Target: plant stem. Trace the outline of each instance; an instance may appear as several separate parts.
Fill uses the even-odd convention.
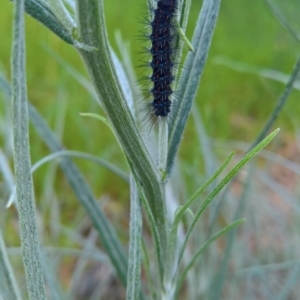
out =
[[[77,0],[77,14],[80,38],[84,44],[90,45],[95,47],[98,51],[86,51],[83,49],[78,49],[84,61],[92,79],[96,91],[111,124],[127,158],[137,175],[139,180],[142,184],[146,196],[154,216],[159,232],[160,243],[166,241],[166,223],[163,194],[161,189],[159,172],[151,159],[131,114],[122,92],[112,60],[105,25],[103,0],[86,0],[88,1]]]

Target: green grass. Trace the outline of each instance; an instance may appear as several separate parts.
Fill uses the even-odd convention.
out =
[[[254,0],[250,7],[248,0],[223,0],[215,33],[198,93],[196,104],[200,111],[209,137],[218,140],[238,140],[251,144],[265,122],[283,89],[283,84],[246,73],[240,73],[213,61],[220,55],[250,64],[270,68],[290,74],[300,50],[300,46],[274,18],[262,1]],[[114,163],[124,170],[128,171],[127,163],[111,131],[97,120],[79,116],[81,112],[103,113],[85,89],[78,84],[68,71],[54,59],[50,52],[56,53],[66,62],[88,78],[87,73],[77,52],[27,15],[26,25],[28,97],[68,148],[93,154]],[[225,287],[224,299],[238,299],[240,295],[239,282],[246,287],[246,280],[256,278],[261,279],[266,269],[272,268],[276,269],[267,283],[279,282],[281,266],[275,263],[297,259],[297,242],[290,250],[288,246],[298,235],[295,229],[299,218],[296,196],[279,184],[265,171],[255,168],[251,193],[247,197],[247,209],[243,211],[240,217],[246,216],[247,221],[234,245],[232,257],[238,259],[229,261],[229,269],[233,270],[223,283]],[[77,234],[84,237],[83,245],[87,245],[92,225],[78,203],[62,171],[56,169],[56,163],[50,163],[39,169],[34,175],[37,208],[42,217],[39,225],[45,244],[73,247],[78,247],[79,239],[71,236]],[[91,162],[75,158],[74,160],[90,185],[97,199],[114,226],[124,246],[128,241],[128,202],[129,186],[109,171]],[[142,25],[138,23],[146,11],[137,0],[105,0],[107,25],[111,44],[118,54],[114,32],[119,29],[124,40],[129,42],[133,64],[138,66],[140,57],[137,53],[143,45],[137,38]],[[203,175],[206,157],[201,153],[194,121],[190,116],[181,148],[180,159],[181,174],[174,170],[178,185],[173,187],[180,202],[188,198],[210,174]],[[208,227],[220,196],[196,227],[196,234],[192,235],[192,245],[196,250],[221,228],[231,223],[237,204],[242,201],[238,184],[244,180],[246,171],[238,177],[235,187],[226,197],[226,206],[219,212],[215,223]],[[1,8],[0,29],[1,42],[0,53],[0,66],[7,73],[10,67],[12,3],[4,1]],[[299,91],[294,91],[274,127],[281,127],[282,139],[299,128]],[[202,283],[212,279],[222,260],[221,252],[226,252],[223,239],[205,253],[196,272]],[[272,202],[263,201],[270,198],[269,189],[287,201],[287,206],[296,207],[290,214],[292,218],[286,219],[287,215],[281,216],[280,224],[273,224],[278,213]],[[262,282],[257,289],[259,295],[278,295],[278,299],[287,299],[289,288],[293,289],[293,281],[299,274],[290,272],[290,279],[268,294],[268,288]],[[50,152],[30,125],[31,160],[35,162]],[[10,246],[18,245],[18,234],[12,219],[16,217],[16,211],[11,209],[5,212],[8,221],[6,227],[14,227],[11,234],[5,231],[5,243]],[[191,38],[200,4],[194,0],[186,36]],[[59,265],[70,267],[75,261],[66,262],[55,257],[61,277],[65,271]],[[217,148],[214,143],[213,149],[218,157],[226,157],[229,152],[227,148]],[[253,237],[253,228],[259,229],[264,223],[264,230]],[[200,285],[198,295],[204,296],[207,287]],[[247,243],[252,241],[260,250],[247,248]],[[276,248],[276,238],[282,238],[282,248]],[[219,159],[214,157],[214,172],[220,164]],[[183,223],[189,227],[190,221],[188,213]],[[258,271],[248,270],[247,266],[258,266]],[[61,225],[70,228],[69,232],[61,228]],[[273,237],[267,240],[263,232]],[[268,187],[260,190],[262,182]],[[23,278],[18,270],[17,279]],[[97,255],[101,245],[97,242]],[[182,296],[188,287],[183,286]],[[4,139],[1,134],[0,139],[1,146]],[[239,278],[239,272],[247,274]],[[67,275],[71,277],[72,271],[68,270]],[[227,147],[235,149],[229,142]],[[199,287],[195,279],[194,286]],[[70,282],[63,282],[65,287]],[[277,233],[282,230],[284,234]]]
[[[282,88],[281,84],[262,80],[253,75],[241,74],[219,65],[214,65],[213,58],[217,55],[225,55],[240,61],[271,68],[289,73],[295,60],[299,46],[278,23],[267,9],[262,1],[253,1],[250,8],[247,0],[232,0],[223,2],[207,65],[203,77],[198,96],[197,103],[203,114],[206,121],[213,120],[208,127],[209,134],[217,138],[237,138],[246,137],[249,142],[262,124],[271,109],[278,91]],[[31,18],[27,16],[27,65],[31,66],[27,74],[29,96],[42,112],[48,114],[54,104],[59,86],[63,87],[68,86],[68,106],[67,119],[78,128],[75,116],[72,120],[73,111],[81,111],[90,106],[90,98],[82,88],[74,83],[73,79],[48,55],[43,46],[48,47],[58,53],[81,72],[85,72],[84,68],[75,51],[69,46],[63,43],[51,33]],[[139,65],[135,58],[141,46],[140,41],[136,39],[141,28],[137,21],[144,16],[145,11],[138,1],[134,0],[121,1],[115,0],[113,5],[106,1],[107,21],[109,33],[109,39],[115,48],[114,30],[120,30],[124,39],[130,41],[131,51],[135,65]],[[0,31],[1,39],[0,58],[5,70],[9,70],[9,59],[11,43],[10,31],[12,3],[4,1],[1,10]],[[296,96],[292,96],[280,120],[290,131],[294,125],[289,122],[291,118],[295,119],[299,112]],[[190,20],[187,36],[191,36],[198,5],[195,1]],[[84,128],[82,128],[77,141],[67,141],[74,147],[81,145],[80,140],[84,135]],[[234,119],[240,116],[246,117],[242,124]],[[85,126],[80,119],[81,127]]]

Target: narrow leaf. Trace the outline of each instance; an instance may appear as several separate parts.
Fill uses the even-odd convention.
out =
[[[279,71],[277,70],[264,67],[245,63],[240,61],[235,60],[229,57],[224,56],[222,55],[218,55],[220,56],[216,56],[213,60],[214,63],[222,65],[239,72],[250,74],[254,74],[262,77],[263,78],[271,79],[284,84],[287,84],[290,78],[290,75]],[[293,85],[293,89],[300,90],[300,80],[295,80]]]
[[[162,251],[162,247],[160,242],[158,229],[155,220],[148,202],[140,185],[137,180],[137,178],[135,178],[140,198],[143,204],[150,222],[152,232],[155,243],[156,249],[157,259],[159,272],[160,276],[160,281],[162,285],[163,280],[164,268],[164,264]]]
[[[126,283],[127,264],[126,257],[120,242],[113,228],[98,204],[89,187],[79,170],[69,158],[63,157],[60,163],[60,166],[71,186],[77,198],[86,210],[94,225],[113,264],[122,283],[125,285]],[[30,120],[40,136],[51,151],[55,152],[64,150],[64,146],[59,142],[55,134],[50,129],[44,120],[30,103],[28,103],[29,115]],[[11,90],[7,81],[2,77],[0,77],[0,88],[2,85],[9,96],[11,94]]]
[[[141,242],[142,220],[141,206],[137,188],[133,174],[130,179],[131,192],[130,203],[130,228],[129,251],[128,268],[127,277],[127,281],[126,300],[136,300],[140,299],[141,285]]]
[[[283,92],[279,98],[274,108],[263,127],[261,131],[250,147],[249,149],[251,149],[257,145],[266,135],[269,131],[285,105],[293,89],[294,82],[296,81],[299,75],[300,71],[300,56],[299,56],[291,74],[288,82]]]
[[[218,170],[201,186],[185,204],[177,209],[174,222],[173,222],[169,238],[168,246],[169,254],[167,258],[166,265],[166,281],[170,282],[173,278],[174,273],[179,263],[176,260],[177,239],[177,235],[178,227],[180,223],[185,212],[189,211],[189,208],[192,204],[198,197],[202,193],[206,190],[209,185],[216,180],[216,179],[224,170],[228,166],[234,155],[233,151],[226,159]],[[194,217],[193,213],[190,214]]]
[[[31,174],[31,166],[29,145],[28,110],[25,63],[24,3],[24,0],[16,0],[14,4],[14,23],[13,36],[12,59],[11,65],[12,71],[12,114],[13,136],[14,160],[16,183],[16,191],[18,207],[22,254],[27,282],[28,293],[31,300],[41,300],[45,299],[44,282],[41,267],[36,219],[32,177]]]
[[[162,182],[164,182],[166,178],[166,174],[165,172],[167,160],[168,146],[168,123],[166,122],[161,122],[160,126],[159,127],[159,148],[158,161],[159,170],[161,173]]]
[[[75,21],[66,8],[62,0],[47,0],[47,4],[48,4],[50,8],[52,13],[56,16],[57,20],[66,28],[67,32],[71,33],[76,29],[76,25]]]
[[[193,47],[190,42],[186,36],[184,32],[180,26],[177,20],[175,23],[175,24],[177,32],[182,40],[184,44],[187,48],[190,51],[195,52],[194,48]]]
[[[228,183],[238,172],[244,165],[248,162],[263,148],[272,140],[279,131],[279,129],[277,129],[274,131],[269,135],[260,143],[247,154],[242,159],[225,177],[207,197],[201,205],[197,213],[196,214],[194,219],[187,232],[184,243],[182,246],[179,257],[178,265],[179,264],[183,256],[184,251],[192,231],[195,226],[196,222],[200,219],[199,218],[205,209],[210,203]]]
[[[7,285],[9,291],[10,299],[15,300],[21,300],[21,294],[18,287],[13,270],[8,257],[5,244],[3,239],[1,229],[0,232],[0,268],[1,270],[4,274],[4,278]]]
[[[103,0],[93,0],[85,1],[77,0],[77,15],[80,38],[85,44],[93,45],[98,50],[94,52],[88,52],[78,48],[78,50],[81,55],[93,82],[94,86],[108,119],[112,125],[124,152],[127,158],[137,175],[139,180],[142,184],[147,199],[159,231],[159,239],[165,242],[167,234],[164,202],[159,173],[151,158],[131,113],[121,87],[113,62],[107,35],[104,12]],[[161,243],[164,248],[163,254],[166,254],[165,244]]]
[[[75,41],[69,32],[63,26],[57,19],[56,17],[47,6],[42,4],[40,1],[36,0],[25,0],[25,11],[32,17],[40,22],[44,25],[59,37],[66,42],[73,45]]]
[[[176,112],[176,116],[171,120],[169,136],[169,150],[167,166],[167,172],[169,173],[173,165],[182,137],[187,119],[191,109],[193,101],[196,95],[198,87],[207,57],[210,45],[220,6],[220,0],[204,0],[192,41],[192,45],[196,52],[189,52],[189,53],[183,67],[182,75],[179,81],[177,101],[175,101]]]
[[[32,173],[34,172],[40,167],[44,164],[54,159],[60,158],[63,156],[67,156],[80,158],[85,159],[100,165],[104,167],[114,173],[127,182],[129,182],[129,177],[126,172],[120,169],[120,168],[106,160],[100,158],[96,156],[91,154],[78,151],[64,150],[60,151],[58,151],[44,157],[33,165],[32,169]]]
[[[287,29],[294,38],[299,42],[300,42],[300,34],[290,26],[289,22],[285,17],[281,11],[280,8],[275,5],[272,1],[268,0],[264,0],[270,10],[282,26]]]
[[[41,253],[42,260],[41,260],[45,278],[47,285],[48,288],[51,295],[51,299],[54,300],[59,300],[64,299],[62,290],[59,281],[58,277],[53,269],[52,265],[49,260],[46,253],[45,254],[45,249],[41,249],[40,253]]]
[[[78,152],[80,151],[61,150],[63,151],[57,151],[49,155],[44,157],[37,162],[32,166],[31,171],[32,174],[40,167],[46,163],[52,160],[59,158],[63,156],[76,157],[84,159],[89,160],[106,168],[114,173],[127,182],[129,182],[129,179],[127,174],[122,170],[116,166],[105,160],[97,157],[88,153]],[[6,208],[8,208],[14,203],[15,197],[15,186],[12,188],[12,192],[8,202],[7,203]],[[1,151],[0,153],[0,163],[1,161]]]
[[[113,264],[122,283],[125,285],[126,283],[127,264],[125,255],[120,242],[112,226],[99,206],[89,186],[76,166],[68,157],[62,157],[60,164],[60,166],[76,196],[87,212],[100,236],[102,242]],[[41,137],[50,149],[54,152],[63,150],[63,146],[59,142],[56,137],[51,131],[46,123],[31,104],[29,107],[29,115],[31,121]]]
[[[234,272],[231,276],[236,277],[254,277],[258,275],[259,274],[264,273],[264,276],[267,276],[266,273],[279,272],[286,272],[294,267],[295,268],[300,268],[300,260],[293,260],[289,261],[286,261],[278,263],[257,265],[244,268],[242,268]]]
[[[101,102],[100,102],[93,86],[91,82],[83,75],[64,59],[57,53],[53,50],[47,47],[46,46],[45,50],[56,62],[60,64],[63,69],[68,72],[68,74],[72,76],[80,85],[86,89],[86,91],[90,94],[97,104],[101,106]]]
[[[182,217],[185,212],[199,196],[200,195],[206,190],[208,186],[214,182],[217,178],[225,169],[233,158],[234,156],[234,152],[232,152],[226,159],[222,164],[218,170],[208,179],[204,183],[188,200],[176,214],[176,217],[174,223],[178,223],[181,221]]]
[[[245,219],[240,219],[228,225],[215,234],[205,242],[205,243],[196,253],[188,264],[180,274],[180,277],[176,285],[177,291],[176,289],[176,294],[178,294],[183,283],[189,270],[195,265],[196,261],[199,257],[206,249],[211,243],[223,235],[224,235],[237,226],[245,222]]]

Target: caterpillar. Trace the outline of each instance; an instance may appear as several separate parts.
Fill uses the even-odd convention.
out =
[[[151,60],[148,64],[152,70],[152,74],[149,78],[152,83],[152,87],[150,91],[152,101],[147,105],[151,107],[148,112],[150,120],[167,118],[170,114],[172,106],[172,95],[173,93],[172,84],[174,80],[173,71],[175,65],[174,58],[174,42],[176,33],[173,25],[177,10],[178,4],[178,0],[157,0],[157,8],[151,8],[152,13],[152,17],[149,23],[150,24],[151,32],[149,36],[148,36],[151,42],[151,47],[148,49],[151,56]]]

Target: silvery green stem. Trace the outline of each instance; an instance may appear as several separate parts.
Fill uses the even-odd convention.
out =
[[[159,171],[161,172],[161,176],[163,182],[164,181],[166,177],[166,168],[168,149],[168,123],[164,121],[160,123],[159,130],[159,161],[158,166],[159,164]]]
[[[166,224],[163,201],[163,196],[160,184],[160,179],[158,171],[150,157],[148,152],[131,114],[121,89],[112,61],[105,25],[103,0],[89,0],[85,1],[77,0],[77,15],[80,39],[85,44],[91,45],[98,50],[90,52],[78,48],[78,50],[82,57],[89,72],[99,98],[102,103],[105,112],[114,129],[116,135],[131,166],[136,173],[143,187],[157,225],[159,229],[160,241],[166,241]]]
[[[77,198],[84,208],[92,221],[94,226],[98,232],[102,243],[116,269],[117,274],[121,282],[125,285],[126,283],[127,262],[126,257],[120,242],[112,226],[105,216],[98,204],[89,186],[76,166],[68,157],[61,157],[60,166],[66,177]],[[62,151],[65,147],[59,141],[56,135],[52,132],[44,119],[39,114],[32,105],[28,102],[29,117],[32,124],[43,141],[52,152]],[[11,97],[12,93],[11,88],[9,84],[4,77],[0,75],[0,87],[5,93],[7,97]]]
[[[140,299],[141,287],[141,247],[142,217],[141,204],[135,180],[133,175],[131,175],[130,180],[131,197],[130,198],[130,230],[129,251],[128,268],[127,277],[127,281],[126,300],[136,300]]]
[[[17,192],[16,190],[19,216],[22,254],[27,282],[29,297],[32,300],[41,300],[45,299],[44,282],[41,267],[36,219],[32,177],[31,174],[31,166],[29,144],[27,94],[25,70],[25,48],[24,17],[24,0],[16,0],[14,10],[14,25],[13,36],[12,59],[11,65],[12,69],[12,112],[13,134],[14,162]]]

